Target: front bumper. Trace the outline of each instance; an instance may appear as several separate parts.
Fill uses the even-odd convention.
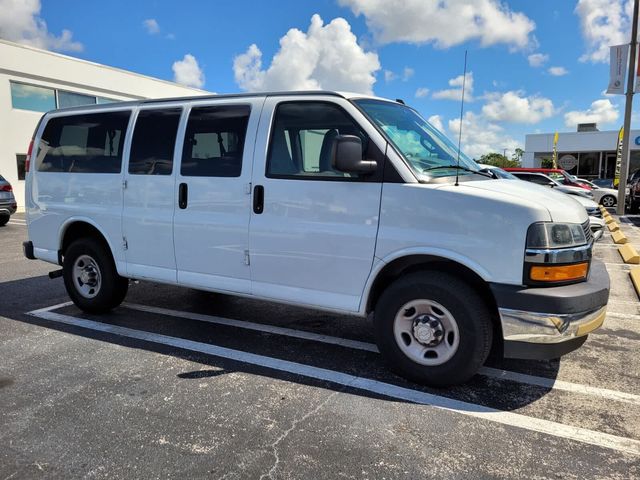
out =
[[[508,358],[547,359],[556,358],[577,348],[584,343],[588,334],[601,326],[604,321],[609,293],[609,278],[603,263],[593,259],[589,277],[586,282],[558,287],[528,288],[519,286],[496,284],[491,285],[498,307],[504,342],[504,356]]]

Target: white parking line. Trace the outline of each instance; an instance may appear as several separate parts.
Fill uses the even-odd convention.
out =
[[[14,220],[10,220],[8,223],[8,224],[13,225],[17,225],[26,226],[26,222],[23,222]]]
[[[378,353],[376,344],[325,335],[316,333],[256,323],[236,320],[196,313],[131,303],[123,303],[124,307],[139,311],[223,325],[304,339]],[[482,367],[478,373],[484,376],[552,389],[593,396],[628,403],[640,405],[640,395],[583,385],[510,371],[486,367]]]
[[[279,371],[324,381],[397,399],[431,406],[476,418],[592,445],[640,456],[640,441],[518,414],[415,390],[344,373],[236,350],[209,344],[82,319],[60,314],[44,309],[28,312],[34,316],[54,322],[135,339],[215,356]]]

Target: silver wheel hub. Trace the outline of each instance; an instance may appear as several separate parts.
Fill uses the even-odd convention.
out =
[[[90,255],[80,255],[74,263],[72,271],[74,285],[79,294],[86,298],[93,298],[99,293],[101,286],[101,271],[96,261]]]
[[[458,324],[452,314],[442,305],[432,300],[426,299],[417,299],[408,302],[400,308],[395,316],[393,330],[397,346],[410,360],[421,365],[430,366],[440,365],[451,359],[457,351],[460,339]]]
[[[434,315],[419,315],[414,321],[413,334],[417,341],[426,346],[435,346],[443,340],[444,336],[444,330],[440,321]]]

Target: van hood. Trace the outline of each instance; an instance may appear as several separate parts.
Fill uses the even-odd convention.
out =
[[[501,179],[489,179],[461,183],[458,187],[451,185],[444,186],[439,188],[455,189],[463,187],[482,191],[490,196],[496,196],[507,195],[513,199],[514,203],[520,203],[525,207],[534,204],[546,210],[554,222],[583,223],[589,219],[584,207],[569,195],[554,191],[550,188],[519,180]]]

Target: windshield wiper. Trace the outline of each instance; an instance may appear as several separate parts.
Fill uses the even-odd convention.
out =
[[[485,172],[473,170],[467,167],[459,165],[439,165],[441,166],[436,166],[425,169],[423,169],[423,173],[425,173],[433,170],[442,169],[457,169],[462,170],[476,174],[488,177],[489,179],[494,177],[490,174]]]

